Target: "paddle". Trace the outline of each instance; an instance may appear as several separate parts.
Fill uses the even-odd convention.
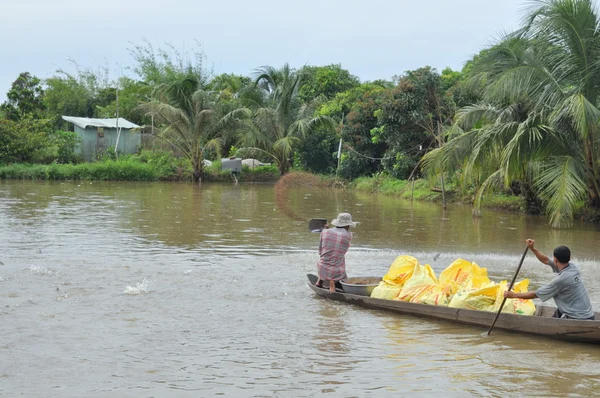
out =
[[[517,269],[510,284],[507,291],[511,291],[513,287],[519,272],[524,261],[526,255],[528,251],[529,247],[527,246],[523,254]],[[490,328],[487,333],[488,337],[490,335],[493,328],[500,314],[507,299],[505,296],[504,298],[493,322]]]
[[[308,228],[310,232],[320,232],[325,228],[325,224],[327,224],[327,219],[319,218],[314,218],[309,221]]]

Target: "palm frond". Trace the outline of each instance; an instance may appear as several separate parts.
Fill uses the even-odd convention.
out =
[[[484,194],[486,192],[491,188],[499,188],[502,184],[504,179],[503,176],[503,169],[498,169],[487,178],[481,185],[476,192],[473,207],[473,213],[476,217],[481,215],[481,207]]]
[[[598,125],[600,121],[600,110],[593,104],[582,94],[575,94],[564,99],[563,103],[552,116],[552,122],[555,126],[562,122],[571,123],[583,141],[591,137],[594,138],[598,129]]]
[[[543,165],[536,186],[538,188],[540,197],[544,200],[546,207],[546,211],[550,219],[550,223],[553,227],[557,228],[569,226],[572,224],[575,207],[578,202],[585,199],[587,192],[587,187],[585,181],[585,166],[576,158],[568,156],[561,157],[554,157]]]

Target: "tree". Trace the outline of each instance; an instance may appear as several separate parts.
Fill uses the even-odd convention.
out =
[[[146,122],[151,123],[151,118],[145,117],[144,114],[138,111],[138,106],[144,102],[146,102],[150,99],[152,92],[152,87],[142,82],[134,80],[128,77],[121,77],[118,81],[114,83],[118,88],[118,96],[119,116],[139,125],[142,125]],[[103,118],[115,118],[117,105],[116,100],[117,88],[111,88],[100,91],[98,100],[96,102],[94,113],[96,117]]]
[[[243,147],[242,152],[251,156],[253,152],[259,151],[270,158],[278,167],[281,175],[285,174],[290,168],[294,150],[302,140],[316,128],[328,129],[332,132],[336,124],[331,118],[321,115],[315,115],[317,104],[313,103],[303,104],[299,98],[298,91],[301,85],[303,75],[295,71],[286,64],[280,69],[267,66],[258,70],[256,80],[257,85],[264,90],[264,99],[256,98],[254,102],[248,101],[248,108],[243,108],[252,114],[241,131],[240,142]]]
[[[24,115],[20,120],[16,121],[5,119],[0,119],[0,163],[10,163],[14,162],[21,163],[32,163],[44,160],[41,155],[45,148],[49,146],[51,142],[48,131],[51,131],[51,120],[34,118],[30,113]]]
[[[567,226],[572,222],[577,203],[585,200],[593,209],[600,209],[599,158],[597,147],[600,124],[600,32],[597,28],[600,21],[591,0],[547,0],[536,2],[537,7],[531,11],[524,27],[485,52],[470,72],[483,92],[481,103],[462,109],[457,118],[456,130],[458,135],[439,150],[426,155],[429,169],[461,169],[465,181],[480,181],[476,206],[487,188],[501,185],[508,187],[516,180],[529,187],[543,200],[552,227]]]
[[[373,141],[386,143],[388,147],[383,165],[396,178],[406,179],[412,176],[424,150],[443,145],[447,126],[451,125],[452,119],[455,112],[455,106],[452,96],[449,91],[458,81],[458,76],[448,77],[450,71],[446,68],[446,78],[442,78],[434,68],[424,67],[413,71],[409,71],[397,79],[399,84],[391,91],[391,97],[382,104],[381,110],[377,114],[379,121],[379,126],[372,131]]]
[[[337,94],[354,88],[360,85],[358,77],[350,74],[348,70],[341,68],[341,64],[333,64],[325,66],[306,66],[299,72],[303,75],[303,80],[299,90],[299,96],[302,101],[309,102],[322,96],[328,99],[332,99]]]
[[[239,115],[248,117],[243,108],[223,116],[216,100],[216,93],[208,90],[195,73],[174,81],[158,85],[154,91],[154,100],[139,106],[147,115],[154,115],[154,119],[160,128],[159,136],[182,151],[191,162],[193,170],[193,177],[195,181],[200,181],[203,173],[203,162],[206,151],[211,149],[220,150],[220,137],[225,129],[233,123]]]
[[[76,65],[76,73],[69,73],[63,70],[58,70],[55,75],[46,80],[47,89],[44,96],[44,102],[50,114],[58,117],[62,115],[85,117],[96,117],[97,106],[106,106],[115,100],[116,89],[114,83],[108,77],[108,71],[105,69],[99,71],[95,71],[89,68],[82,68]]]
[[[343,151],[339,169],[340,176],[350,179],[363,175],[369,175],[380,169],[380,162],[370,158],[381,158],[386,148],[384,143],[373,143],[370,132],[379,125],[375,114],[386,100],[389,91],[380,85],[371,83],[364,83],[359,86],[336,95],[333,99],[326,102],[320,106],[318,114],[330,117],[338,122],[337,134],[332,137],[333,133],[325,136],[323,144],[312,147],[308,146],[305,151],[299,152],[301,160],[313,158],[318,151],[322,151],[322,159],[327,161],[330,168],[337,168],[337,159],[331,155],[337,153],[340,137],[343,141]],[[327,143],[329,144],[328,149],[322,146]]]
[[[12,84],[10,89],[7,94],[7,100],[0,105],[0,111],[6,118],[15,121],[19,121],[25,114],[32,114],[40,118],[45,108],[43,101],[44,91],[41,84],[41,80],[27,72],[22,72]]]
[[[151,43],[144,39],[144,44],[136,46],[129,50],[136,63],[132,70],[140,77],[141,81],[153,87],[165,83],[176,82],[193,75],[199,80],[202,86],[206,86],[210,80],[210,75],[205,68],[205,56],[199,44],[189,53],[183,54],[170,44],[166,44],[167,49],[161,48],[155,50]]]

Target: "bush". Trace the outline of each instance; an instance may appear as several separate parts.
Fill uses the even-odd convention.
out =
[[[270,165],[268,166],[259,166],[252,170],[248,168],[242,172],[240,176],[239,181],[244,182],[264,182],[277,181],[280,176],[279,170],[277,166]]]
[[[52,135],[53,142],[56,147],[56,159],[58,163],[75,163],[79,161],[78,157],[75,153],[76,148],[82,141],[78,134],[74,132],[63,131],[59,130],[60,131],[55,131]]]
[[[33,119],[30,115],[17,122],[9,120],[0,119],[0,163],[10,163],[14,162],[25,163],[32,163],[39,162],[40,159],[47,159],[48,148],[53,145],[47,132],[51,130],[51,121],[48,119]]]
[[[156,170],[161,180],[192,180],[192,168],[189,159],[175,157],[171,152],[165,151],[152,151],[142,150],[140,154],[131,157],[131,160],[150,165]]]

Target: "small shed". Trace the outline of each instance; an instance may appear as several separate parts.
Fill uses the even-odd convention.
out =
[[[129,154],[136,153],[141,145],[141,135],[137,129],[141,127],[123,118],[112,118],[104,119],[62,116],[62,119],[74,125],[74,130],[81,138],[81,144],[75,151],[87,162],[93,161],[104,154],[108,148],[117,146],[117,136],[119,136],[118,153]]]

